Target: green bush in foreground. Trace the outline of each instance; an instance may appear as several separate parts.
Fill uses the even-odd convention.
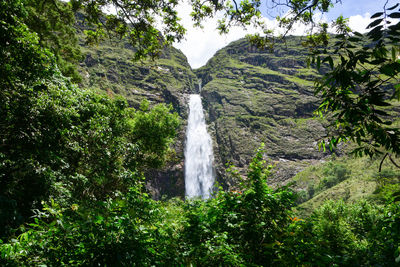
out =
[[[294,194],[286,188],[274,190],[268,187],[266,183],[270,167],[266,167],[260,150],[252,161],[248,173],[248,179],[243,182],[242,191],[218,192],[213,199],[205,201],[199,199],[160,201],[152,201],[139,183],[125,193],[117,193],[114,197],[107,200],[72,205],[64,208],[55,201],[50,201],[42,211],[36,211],[34,222],[21,228],[22,234],[6,243],[0,245],[1,264],[10,266],[39,265],[83,265],[174,266],[178,265],[191,266],[317,266],[393,266],[400,263],[400,205],[396,203],[380,206],[362,202],[354,204],[347,204],[341,201],[326,203],[308,218],[300,219],[293,216]]]
[[[393,203],[386,206],[378,206],[364,202],[353,204],[347,204],[341,201],[328,201],[308,218],[301,220],[297,219],[289,226],[287,239],[283,243],[279,250],[280,259],[283,265],[290,266],[324,266],[328,265],[341,266],[394,266],[400,262],[400,205]]]
[[[259,150],[249,169],[248,178],[242,192],[219,192],[214,199],[207,201],[196,200],[178,201],[167,203],[153,201],[143,192],[139,183],[124,194],[117,194],[114,198],[85,205],[73,204],[64,208],[52,200],[44,209],[36,212],[34,222],[24,226],[18,238],[0,246],[3,264],[16,265],[44,264],[49,265],[113,265],[117,263],[123,265],[169,265],[184,264],[201,265],[220,264],[236,266],[241,264],[262,265],[267,262],[271,263],[275,256],[275,247],[284,236],[286,227],[290,221],[291,207],[293,203],[293,194],[285,189],[273,190],[267,186],[266,181],[269,171],[262,159],[262,152]],[[174,214],[168,217],[168,213]]]
[[[187,263],[203,266],[208,265],[226,265],[236,266],[244,264],[248,266],[271,265],[276,258],[276,247],[283,239],[292,214],[291,209],[294,204],[294,194],[286,188],[274,190],[267,186],[267,179],[271,166],[266,166],[263,157],[263,150],[260,149],[250,164],[246,180],[242,183],[242,191],[225,192],[221,190],[211,201],[204,203],[197,201],[187,203],[186,208],[188,220],[184,232],[184,242],[188,254]]]

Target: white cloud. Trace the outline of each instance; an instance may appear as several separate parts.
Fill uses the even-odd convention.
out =
[[[353,31],[357,31],[358,32],[363,33],[367,31],[366,27],[371,23],[370,14],[368,13],[363,14],[365,15],[360,15],[350,16],[349,19],[349,26]]]
[[[214,55],[216,51],[222,48],[231,42],[245,36],[246,32],[241,29],[233,29],[226,35],[221,36],[215,29],[215,23],[206,23],[203,29],[195,29],[191,27],[187,27],[188,31],[186,35],[186,40],[183,40],[179,43],[174,44],[175,47],[179,49],[187,56],[189,63],[193,68],[197,68],[202,66]]]

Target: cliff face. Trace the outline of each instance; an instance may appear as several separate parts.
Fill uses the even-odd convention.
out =
[[[133,48],[128,44],[117,41],[106,41],[95,47],[89,47],[82,44],[82,50],[84,58],[79,67],[83,78],[81,86],[104,91],[111,96],[117,94],[125,96],[132,107],[138,108],[143,99],[149,100],[151,104],[162,103],[171,104],[176,112],[184,119],[174,146],[176,154],[162,170],[150,170],[145,174],[147,186],[154,198],[158,199],[162,196],[184,196],[184,180],[183,171],[185,130],[187,114],[187,102],[188,94],[195,90],[197,86],[197,78],[192,71],[184,54],[175,48],[165,48],[162,52],[160,58],[154,61],[138,62],[133,62]]]
[[[324,122],[313,118],[313,112],[317,106],[318,101],[313,94],[313,81],[319,74],[314,70],[306,67],[306,49],[301,46],[301,40],[296,37],[291,37],[284,43],[277,43],[273,52],[267,51],[261,51],[250,45],[245,39],[239,40],[218,51],[214,56],[205,66],[194,71],[202,81],[203,87],[201,92],[208,117],[209,129],[213,136],[217,171],[220,181],[227,187],[234,187],[235,181],[221,179],[224,175],[226,163],[230,162],[242,169],[248,165],[257,147],[264,141],[267,152],[267,157],[277,164],[271,183],[283,183],[309,164],[320,160],[327,155],[317,150],[317,141],[325,136]]]
[[[264,141],[267,152],[267,157],[277,164],[274,177],[270,180],[274,184],[284,182],[311,163],[323,159],[326,155],[317,150],[316,142],[326,134],[322,122],[313,118],[312,112],[316,107],[318,100],[313,96],[312,81],[319,75],[315,70],[306,68],[306,49],[301,47],[300,38],[288,38],[286,43],[277,43],[273,53],[256,49],[243,39],[232,43],[215,54],[204,67],[193,71],[190,67],[185,56],[176,48],[165,48],[160,59],[153,62],[132,62],[133,50],[129,45],[116,41],[108,41],[96,47],[82,46],[85,57],[79,66],[83,77],[82,86],[105,90],[109,95],[120,94],[125,96],[132,107],[138,107],[142,99],[147,99],[152,103],[170,103],[184,120],[175,145],[176,154],[173,160],[162,170],[151,170],[146,174],[148,187],[156,199],[163,195],[172,196],[184,196],[184,178],[183,173],[185,132],[188,94],[198,91],[197,82],[200,78],[203,85],[201,93],[207,118],[208,129],[214,140],[215,165],[219,182],[227,188],[234,188],[237,181],[226,179],[225,167],[226,163],[232,163],[244,170],[249,163],[257,147]]]

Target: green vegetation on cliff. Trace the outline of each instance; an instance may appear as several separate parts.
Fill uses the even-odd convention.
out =
[[[193,91],[197,80],[190,67],[185,56],[178,49],[165,47],[159,59],[155,61],[150,60],[139,62],[133,62],[134,49],[127,43],[121,42],[117,40],[111,40],[94,47],[86,46],[82,48],[85,58],[78,68],[83,77],[81,85],[87,88],[101,89],[112,95],[122,95],[126,97],[131,106],[138,107],[144,98],[155,103],[171,103],[176,111],[181,114],[185,114],[186,106],[184,95]]]

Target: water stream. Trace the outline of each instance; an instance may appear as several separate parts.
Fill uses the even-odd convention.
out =
[[[190,198],[193,197],[199,197],[206,199],[210,197],[214,183],[213,160],[212,140],[207,131],[200,94],[191,94],[189,101],[189,113],[188,124],[186,134],[185,163],[185,186],[186,196]]]

